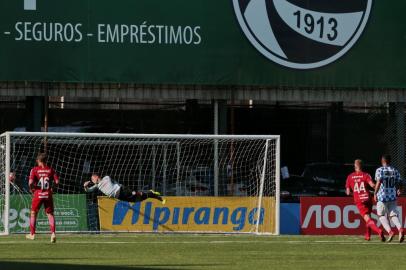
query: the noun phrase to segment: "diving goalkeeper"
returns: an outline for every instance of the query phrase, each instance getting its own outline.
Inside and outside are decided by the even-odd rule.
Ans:
[[[92,173],[91,180],[84,183],[84,188],[86,192],[93,192],[97,190],[101,191],[105,195],[111,198],[117,199],[121,201],[134,202],[140,202],[145,200],[149,198],[156,199],[162,202],[163,205],[167,201],[161,197],[159,192],[151,190],[147,192],[135,191],[127,188],[123,186],[116,181],[112,180],[110,176],[104,176],[102,179],[99,173]]]

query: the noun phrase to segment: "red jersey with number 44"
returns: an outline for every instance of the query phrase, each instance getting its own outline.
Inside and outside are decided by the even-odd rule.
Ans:
[[[361,203],[369,201],[371,197],[370,196],[368,189],[369,184],[372,180],[371,176],[367,173],[363,172],[355,172],[350,174],[347,178],[346,183],[346,188],[350,188],[352,190],[355,204],[356,203]]]
[[[58,176],[52,168],[47,166],[41,167],[37,166],[33,168],[32,167],[29,178],[29,182],[30,186],[33,186],[35,192],[36,191],[50,191],[52,190],[51,185],[51,180],[55,181],[53,182],[57,184],[58,184],[59,180]]]

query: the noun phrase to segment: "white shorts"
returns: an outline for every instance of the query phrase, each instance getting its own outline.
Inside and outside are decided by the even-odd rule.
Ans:
[[[394,216],[398,216],[397,205],[397,201],[391,201],[389,202],[377,202],[377,215],[379,216],[383,216],[388,214],[390,217]]]

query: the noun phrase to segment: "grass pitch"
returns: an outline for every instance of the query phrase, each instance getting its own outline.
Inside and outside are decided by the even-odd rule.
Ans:
[[[376,237],[370,242],[366,242],[360,237],[329,237],[285,236],[276,237],[264,236],[233,235],[229,236],[217,235],[172,235],[150,234],[120,234],[116,235],[58,235],[58,243],[50,244],[48,235],[38,235],[35,241],[24,240],[24,235],[18,235],[7,237],[0,237],[0,270],[17,270],[48,269],[63,270],[67,269],[78,270],[118,270],[141,269],[253,269],[257,270],[270,269],[307,269],[311,270],[320,269],[366,269],[370,270],[397,269],[406,269],[406,244],[390,243],[380,243]]]

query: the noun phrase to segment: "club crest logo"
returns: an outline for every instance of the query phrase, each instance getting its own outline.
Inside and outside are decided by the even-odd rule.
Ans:
[[[359,38],[364,30],[370,15],[373,0],[252,0],[233,0],[234,9],[239,23],[245,35],[257,50],[270,60],[283,66],[295,69],[310,69],[322,67],[336,61],[352,48]]]

